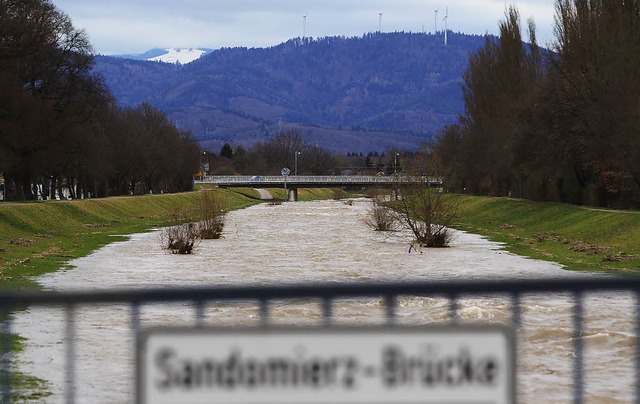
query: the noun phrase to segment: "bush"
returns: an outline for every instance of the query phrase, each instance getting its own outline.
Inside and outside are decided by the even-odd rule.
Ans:
[[[221,238],[224,226],[224,219],[221,215],[220,217],[212,219],[199,223],[199,234],[200,238],[205,239],[217,239]]]
[[[164,228],[160,233],[160,242],[163,249],[169,250],[174,254],[191,254],[199,239],[198,229],[196,225],[192,223],[184,223]]]
[[[400,186],[400,197],[396,206],[401,220],[412,232],[420,245],[426,247],[447,247],[451,240],[452,235],[449,227],[459,215],[459,208],[456,202],[448,198],[438,189],[430,188],[427,181]]]
[[[176,207],[170,214],[172,226],[162,229],[159,236],[160,245],[164,249],[170,250],[174,254],[191,254],[201,239],[219,239],[222,234],[225,222],[226,207],[216,190],[210,190],[204,189],[200,191],[200,199],[198,205],[193,211],[189,211]]]
[[[198,218],[198,233],[201,239],[219,239],[222,234],[225,222],[225,206],[220,200],[215,191],[206,191],[206,190],[201,193],[201,197],[197,212]]]
[[[377,231],[398,231],[401,226],[396,213],[390,208],[380,205],[374,200],[365,219],[365,222],[368,226]]]

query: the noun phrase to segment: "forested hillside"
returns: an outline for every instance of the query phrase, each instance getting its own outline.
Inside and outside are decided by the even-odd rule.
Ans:
[[[178,126],[190,129],[195,137],[206,147],[217,149],[224,143],[251,145],[276,133],[284,126],[298,128],[309,143],[317,143],[334,151],[359,151],[382,150],[392,147],[414,149],[423,141],[431,138],[447,124],[453,123],[464,110],[462,92],[462,74],[467,64],[469,54],[482,46],[484,37],[450,33],[448,46],[444,46],[442,35],[403,33],[375,33],[353,38],[331,37],[314,40],[297,38],[274,47],[257,49],[237,48],[220,49],[194,62],[182,66],[98,56],[96,70],[104,76],[106,83],[122,106],[133,106],[143,102],[149,102],[164,111]]]

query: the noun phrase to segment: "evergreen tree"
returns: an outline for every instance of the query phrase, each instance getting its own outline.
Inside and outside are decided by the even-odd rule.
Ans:
[[[233,150],[229,143],[225,143],[222,147],[219,154],[220,154],[220,157],[231,159],[233,158]]]

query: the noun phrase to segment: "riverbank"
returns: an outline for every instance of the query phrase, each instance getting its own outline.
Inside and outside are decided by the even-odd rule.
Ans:
[[[199,201],[198,191],[178,194],[168,194],[81,200],[14,203],[0,203],[0,288],[20,289],[38,287],[33,279],[39,275],[58,270],[72,260],[86,255],[114,241],[125,239],[128,235],[147,231],[153,228],[169,225],[175,212],[195,209]],[[215,189],[228,210],[240,209],[260,202],[258,193],[252,189],[233,190]],[[334,198],[334,189],[300,190],[300,200],[329,199]],[[273,190],[274,196],[279,197],[280,190]]]
[[[491,240],[505,243],[507,250],[520,255],[559,263],[569,270],[599,271],[621,274],[640,274],[640,211],[621,211],[553,203],[534,202],[522,199],[468,196],[460,196],[454,197],[459,201],[462,215],[456,226],[458,229],[486,236]]]
[[[73,259],[84,256],[111,242],[170,223],[172,213],[179,209],[192,209],[198,204],[198,192],[178,194],[152,195],[71,201],[55,201],[34,203],[0,204],[0,288],[35,288],[34,277],[57,270]],[[487,236],[492,240],[505,243],[508,250],[521,255],[560,263],[570,270],[579,270],[633,273],[640,271],[640,212],[593,209],[553,203],[541,203],[518,199],[463,196],[456,196],[460,203],[463,215],[455,227],[462,230]],[[248,189],[216,190],[232,211],[260,202],[258,192]],[[313,189],[300,191],[300,200],[340,198],[332,189]],[[278,188],[271,191],[275,198],[284,198],[284,192]]]
[[[44,273],[52,272],[64,266],[66,262],[86,255],[113,241],[124,239],[127,235],[147,231],[152,228],[169,224],[171,217],[171,213],[180,210],[196,208],[198,200],[198,192],[191,193],[152,195],[67,201],[51,201],[35,203],[0,204],[0,285],[5,288],[31,288],[36,286],[33,278]],[[218,191],[221,197],[230,209],[238,209],[258,202],[239,194],[227,191]]]

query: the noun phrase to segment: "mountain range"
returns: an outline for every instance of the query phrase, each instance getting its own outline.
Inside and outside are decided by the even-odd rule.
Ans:
[[[397,33],[372,33],[357,37],[296,38],[271,48],[224,48],[212,51],[189,63],[165,63],[118,57],[96,56],[96,69],[104,78],[120,105],[130,107],[145,101],[162,110],[181,128],[188,128],[204,148],[216,151],[225,143],[248,146],[265,139],[284,129],[298,129],[307,143],[322,146],[334,152],[355,152],[382,151],[393,148],[416,149],[422,142],[432,139],[445,125],[455,122],[464,111],[462,78],[470,53],[484,45],[484,36],[448,32],[448,46],[443,44],[443,34]],[[159,55],[147,54],[145,60]]]

